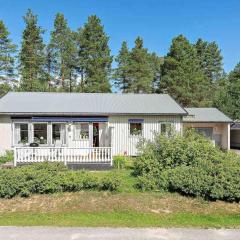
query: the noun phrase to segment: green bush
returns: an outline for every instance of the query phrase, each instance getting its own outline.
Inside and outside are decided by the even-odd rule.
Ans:
[[[114,168],[120,169],[124,169],[126,164],[126,157],[124,156],[118,155],[120,156],[114,156],[113,158],[113,162]]]
[[[14,156],[13,151],[6,151],[6,154],[4,156],[0,156],[0,164],[3,164],[7,162],[12,162],[14,157],[13,158],[13,154]]]
[[[35,164],[27,166],[24,166],[12,169],[0,169],[0,198],[10,198],[18,195],[22,197],[27,197],[33,194],[48,194],[58,192],[71,192],[83,190],[99,190],[116,191],[120,185],[120,182],[116,175],[109,175],[103,176],[98,178],[91,174],[85,171],[72,171],[67,169],[63,164],[57,163],[43,163],[39,164]]]
[[[60,175],[61,180],[61,184],[63,191],[71,192],[78,191],[86,189],[97,189],[98,187],[98,179],[88,174],[87,172],[83,171],[69,171]]]
[[[113,162],[114,168],[119,169],[119,170],[122,169],[129,169],[133,167],[133,158],[128,156],[118,155],[119,156],[114,156],[113,158]]]
[[[120,186],[121,183],[119,177],[114,173],[109,173],[101,179],[99,185],[99,189],[102,190],[113,191],[117,191]]]
[[[142,142],[140,146],[141,155],[134,163],[134,173],[138,178],[138,187],[144,190],[160,189],[179,192],[191,196],[200,196],[205,198],[214,200],[219,199],[229,201],[240,201],[240,157],[236,154],[232,152],[224,152],[212,145],[210,141],[194,132],[190,131],[184,134],[184,136],[176,135],[167,138],[162,135],[156,136],[155,142]]]

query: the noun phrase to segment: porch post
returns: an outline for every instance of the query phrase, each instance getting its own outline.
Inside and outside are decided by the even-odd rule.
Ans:
[[[91,123],[93,122],[89,123],[89,147],[92,147],[93,145],[93,123]]]
[[[227,128],[227,150],[230,150],[230,139],[231,135],[230,132],[231,134],[230,127],[230,123],[228,123]]]

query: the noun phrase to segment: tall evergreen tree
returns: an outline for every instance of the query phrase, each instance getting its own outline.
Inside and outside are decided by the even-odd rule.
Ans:
[[[0,97],[3,95],[12,88],[15,84],[14,65],[15,59],[14,54],[16,51],[16,47],[9,38],[9,33],[3,22],[4,21],[0,21]]]
[[[154,77],[154,73],[153,68],[152,68],[150,59],[149,54],[146,48],[143,47],[143,41],[139,36],[135,41],[135,45],[130,54],[129,69],[130,87],[129,85],[128,92],[141,93],[148,93],[152,92],[152,82]]]
[[[198,39],[195,45],[200,63],[201,68],[203,69],[204,73],[209,80],[212,85],[222,78],[223,74],[223,65],[222,61],[223,57],[222,58],[221,52],[216,42],[209,42],[201,40],[203,39]]]
[[[51,40],[48,48],[50,56],[49,56],[52,60],[49,59],[48,63],[52,62],[51,63],[54,77],[54,79],[58,81],[54,85],[60,85],[62,90],[71,92],[76,84],[75,68],[77,56],[77,50],[74,39],[74,35],[68,26],[67,22],[63,14],[59,13],[56,16],[54,23],[54,29],[51,33]]]
[[[115,84],[123,93],[127,92],[130,84],[129,73],[129,67],[130,55],[126,41],[125,40],[122,44],[121,48],[118,55],[115,59],[118,65],[114,72],[113,78],[115,79]]]
[[[95,15],[89,17],[87,23],[83,27],[78,30],[77,38],[79,55],[79,60],[78,69],[80,73],[81,79],[80,87],[80,91],[87,92],[110,92],[111,88],[109,78],[111,72],[111,68],[112,58],[110,54],[110,49],[108,45],[109,38],[106,34],[99,18]]]
[[[46,90],[50,92],[58,90],[57,89],[55,85],[55,81],[54,70],[55,70],[54,66],[56,66],[56,60],[54,56],[53,50],[49,44],[45,49],[45,77],[47,84],[47,88]]]
[[[173,39],[171,47],[169,52],[165,58],[162,70],[162,77],[161,81],[160,86],[161,91],[169,93],[169,94],[185,107],[190,106],[205,106],[209,104],[209,95],[208,89],[209,85],[207,80],[201,68],[198,58],[196,50],[182,34]]]
[[[45,59],[44,52],[44,45],[42,37],[43,32],[42,28],[37,25],[38,20],[37,15],[33,15],[32,11],[29,8],[27,12],[23,18],[26,26],[23,32],[22,39],[22,43],[20,52],[19,57],[20,63],[19,70],[21,79],[20,80],[20,89],[26,91],[36,91],[45,89],[44,74],[44,63]]]
[[[215,99],[215,106],[217,107],[226,114],[230,117],[235,120],[240,120],[240,107],[239,109],[240,103],[240,63],[238,63],[234,69],[234,70],[230,72],[227,79],[221,84],[221,88],[217,91],[217,95]]]
[[[150,59],[149,60],[153,73],[152,88],[152,92],[155,93],[159,93],[159,91],[161,76],[162,66],[165,58],[157,56],[157,54],[155,53],[151,53],[149,56]]]

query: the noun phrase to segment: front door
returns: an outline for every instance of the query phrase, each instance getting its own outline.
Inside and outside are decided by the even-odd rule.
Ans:
[[[93,147],[99,147],[99,123],[93,123]]]

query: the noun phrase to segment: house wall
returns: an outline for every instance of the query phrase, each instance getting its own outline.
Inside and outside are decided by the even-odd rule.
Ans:
[[[4,154],[6,150],[11,150],[12,148],[12,131],[11,126],[12,128],[11,121],[10,117],[4,116],[0,116],[0,155],[2,155]]]
[[[212,140],[214,144],[217,138],[217,134],[219,136],[220,133],[221,137],[221,146],[219,146],[223,149],[229,150],[230,148],[230,123],[185,123],[187,122],[183,123],[184,128],[213,128],[213,138]]]
[[[135,116],[129,115],[131,116],[109,116],[109,123],[99,123],[99,143],[100,147],[109,146],[113,146],[113,155],[122,155],[125,153],[128,155],[137,155],[137,150],[136,146],[141,138],[137,136],[130,136],[128,119],[144,119],[143,128],[143,133],[142,137],[153,141],[155,131],[156,132],[160,132],[160,122],[172,122],[176,131],[180,132],[182,128],[182,116]],[[0,153],[4,153],[6,149],[7,150],[11,150],[13,146],[12,139],[13,134],[12,129],[12,120],[8,117],[0,117]],[[89,147],[90,145],[89,141],[74,141],[74,136],[73,125],[69,125],[71,126],[66,126],[66,130],[67,146],[72,147]],[[31,120],[30,122],[30,136],[32,134]],[[49,138],[51,138],[51,131],[49,131]],[[49,130],[50,128],[51,123],[49,123]]]
[[[129,126],[128,119],[144,119],[143,128],[143,133],[142,137],[148,140],[153,140],[155,132],[160,132],[160,122],[171,122],[174,124],[176,132],[180,132],[182,128],[182,116],[109,116],[109,126],[111,130],[111,144],[113,148],[113,155],[123,155],[125,154],[133,156],[137,155],[137,150],[136,146],[139,141],[141,137],[135,136],[131,136],[129,130]]]

